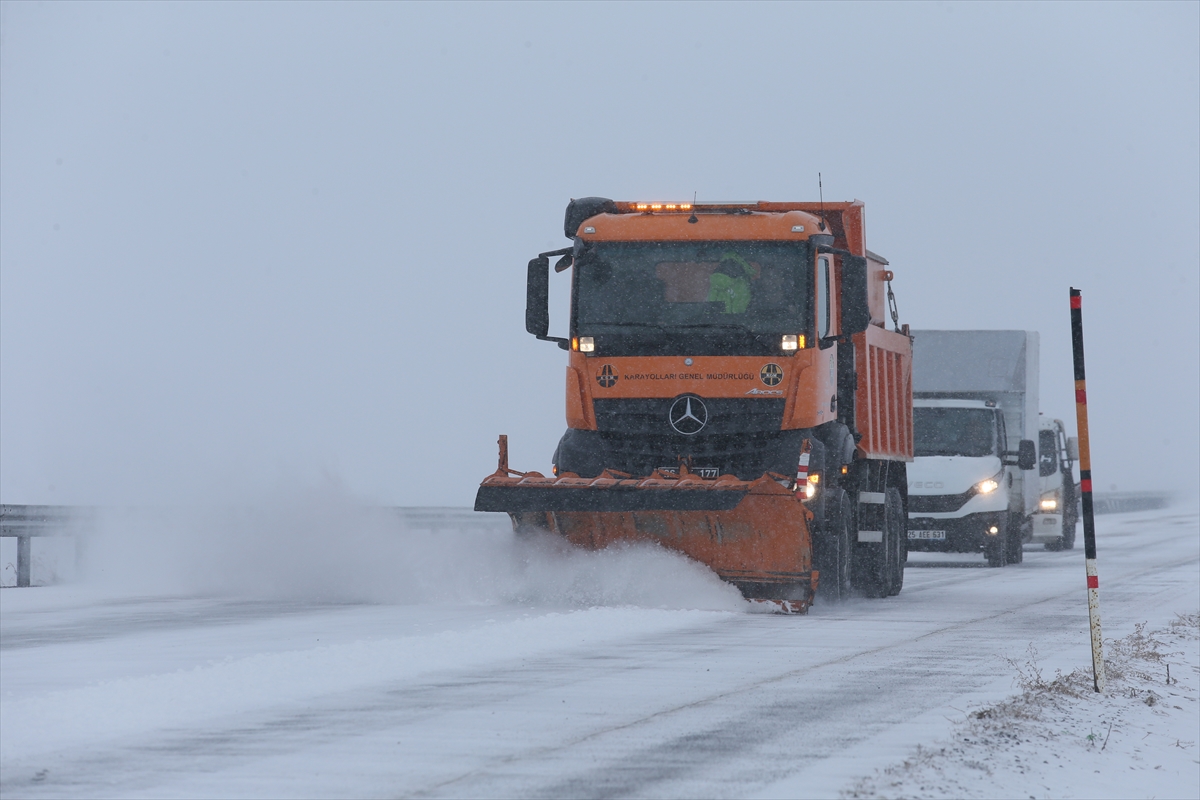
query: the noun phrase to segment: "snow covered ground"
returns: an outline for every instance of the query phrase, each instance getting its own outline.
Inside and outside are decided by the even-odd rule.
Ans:
[[[1200,722],[1197,709],[1200,666],[1200,615],[1182,615],[1163,629],[1151,631],[1139,624],[1131,634],[1109,643],[1105,660],[1108,682],[1104,694],[1096,694],[1090,667],[1048,677],[1038,666],[1036,648],[1031,647],[1023,663],[1014,663],[1022,691],[1012,699],[973,710],[960,721],[949,739],[917,746],[909,757],[853,784],[842,796],[859,798],[1076,797],[1200,797]]]
[[[989,571],[977,556],[914,555],[899,597],[817,606],[805,617],[758,613],[705,569],[650,547],[581,554],[550,542],[516,542],[500,520],[471,529],[400,531],[377,513],[311,498],[272,511],[198,520],[110,519],[106,536],[89,543],[87,581],[0,594],[0,793],[5,797],[443,797],[1199,796],[1200,678],[1195,623],[1171,624],[1200,611],[1198,514],[1189,507],[1098,518],[1101,603],[1106,637],[1125,640],[1110,658],[1117,673],[1105,697],[1087,693],[1074,669],[1090,670],[1082,550],[1054,553],[1030,546],[1022,565]]]

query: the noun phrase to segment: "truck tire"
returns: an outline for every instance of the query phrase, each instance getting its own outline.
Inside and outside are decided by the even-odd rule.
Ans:
[[[885,496],[885,515],[887,519],[886,532],[892,536],[894,548],[894,556],[891,562],[892,578],[888,594],[892,596],[897,595],[902,590],[904,578],[904,566],[907,559],[907,515],[899,489],[889,488]]]
[[[1077,496],[1073,484],[1068,480],[1064,488],[1063,529],[1061,544],[1062,550],[1071,550],[1075,547],[1076,529],[1079,518],[1077,511]],[[1070,487],[1069,491],[1066,490],[1066,485]]]
[[[1065,493],[1070,503],[1063,503],[1062,528],[1062,550],[1069,551],[1075,550],[1075,525],[1079,524],[1080,511],[1079,496],[1079,489],[1076,489],[1073,482],[1067,481],[1070,491]],[[1066,522],[1070,519],[1070,525]]]
[[[849,498],[844,490],[839,488],[826,499],[827,523],[814,543],[814,565],[819,571],[818,596],[822,601],[837,602],[850,596],[855,533],[857,529],[854,524],[853,511]]]
[[[1005,542],[1007,547],[1006,560],[1007,564],[1019,564],[1023,562],[1023,527],[1020,523],[1018,518],[1014,517],[1009,520],[1005,534]]]
[[[885,501],[883,505],[873,504],[874,508],[864,516],[860,514],[860,527],[868,526],[868,530],[878,527],[882,534],[882,542],[856,542],[854,549],[853,582],[855,589],[871,599],[891,596],[899,592],[902,581],[901,545],[899,539],[903,526],[903,508],[899,490],[887,488],[884,492]]]
[[[1073,516],[1069,520],[1069,525],[1067,519],[1064,519],[1064,525],[1063,534],[1061,540],[1061,549],[1066,550],[1071,550],[1075,547],[1077,521]]]

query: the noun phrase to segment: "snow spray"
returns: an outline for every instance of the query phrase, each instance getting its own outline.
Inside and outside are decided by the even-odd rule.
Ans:
[[[1103,693],[1105,686],[1105,677],[1098,595],[1098,576],[1096,566],[1096,549],[1088,425],[1081,299],[1081,291],[1071,287],[1070,300],[1077,425],[1079,440],[1080,480],[1085,550],[1085,563],[1095,692]]]

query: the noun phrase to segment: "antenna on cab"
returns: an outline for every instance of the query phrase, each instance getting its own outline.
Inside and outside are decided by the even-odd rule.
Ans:
[[[820,230],[825,231],[827,228],[825,220],[825,215],[823,203],[823,189],[821,173],[819,171],[818,176],[819,189],[820,207],[820,218],[821,216]]]
[[[698,223],[698,219],[695,212],[696,199],[698,195],[698,191],[694,191],[694,197],[692,207],[692,212],[690,216],[687,221],[693,224]]]

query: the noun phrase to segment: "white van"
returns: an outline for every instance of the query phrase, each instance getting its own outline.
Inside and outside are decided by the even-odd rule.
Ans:
[[[1074,549],[1078,516],[1079,489],[1074,470],[1078,457],[1078,438],[1067,436],[1063,421],[1040,416],[1038,438],[1040,495],[1038,510],[1031,516],[1033,533],[1032,541],[1043,543],[1048,550]]]

